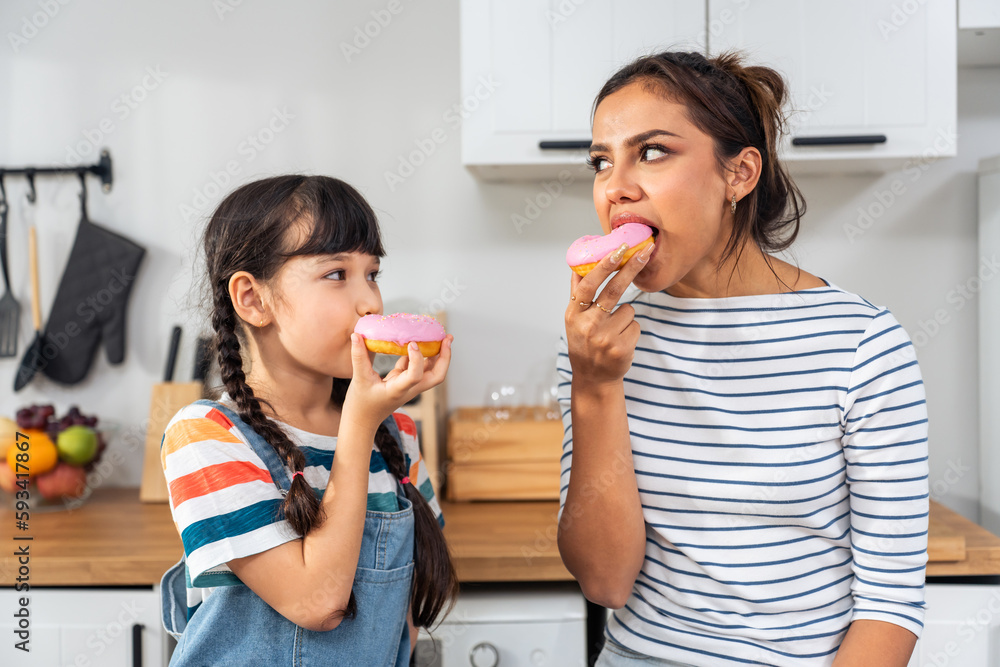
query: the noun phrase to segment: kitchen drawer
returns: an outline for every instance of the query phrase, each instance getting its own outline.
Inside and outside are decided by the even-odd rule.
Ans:
[[[505,667],[573,667],[586,665],[586,605],[582,593],[574,586],[536,586],[529,588],[486,588],[471,591],[463,590],[455,607],[442,624],[429,635],[422,630],[417,646],[416,663],[419,667],[490,667],[495,665]]]
[[[476,408],[458,408],[449,421],[448,454],[452,461],[459,464],[474,463],[489,463],[515,461],[558,461],[562,452],[563,425],[561,420],[484,420],[484,410]]]
[[[487,500],[558,500],[560,469],[558,460],[547,462],[507,462],[484,464],[452,465],[449,470],[447,498],[451,501]]]
[[[522,419],[504,420],[484,420],[485,411],[477,408],[458,408],[449,421],[447,450],[449,459],[448,468],[447,499],[455,501],[476,500],[538,500],[557,499],[559,495],[560,458],[562,454],[563,426],[561,420],[542,420]]]
[[[7,587],[0,590],[0,609],[4,609],[0,629],[4,640],[0,646],[0,665],[25,667],[86,666],[115,667],[161,667],[167,663],[165,656],[166,635],[161,626],[159,595],[157,587],[103,589],[99,588],[33,588],[28,592],[19,592]],[[29,640],[30,653],[15,649],[15,642],[22,641],[14,633],[18,628],[18,619],[13,616],[21,609],[20,598],[28,598]],[[133,660],[138,650],[140,662]]]

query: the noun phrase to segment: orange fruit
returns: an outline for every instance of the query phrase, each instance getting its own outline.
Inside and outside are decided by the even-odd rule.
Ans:
[[[45,473],[54,468],[58,461],[58,451],[56,446],[44,431],[36,430],[24,430],[24,435],[28,436],[28,440],[23,440],[19,443],[13,443],[8,447],[6,455],[8,467],[15,472],[27,473],[32,477]],[[28,453],[28,461],[21,460],[22,466],[27,466],[27,470],[23,467],[18,471],[17,464],[17,455]],[[26,441],[28,447],[22,450]]]

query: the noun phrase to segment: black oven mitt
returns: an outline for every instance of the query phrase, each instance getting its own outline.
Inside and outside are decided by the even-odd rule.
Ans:
[[[75,384],[84,379],[90,369],[98,344],[103,341],[108,360],[112,364],[121,364],[125,355],[125,329],[127,301],[145,250],[130,240],[83,218],[81,222],[45,328],[44,362],[41,369],[47,377],[64,384]]]

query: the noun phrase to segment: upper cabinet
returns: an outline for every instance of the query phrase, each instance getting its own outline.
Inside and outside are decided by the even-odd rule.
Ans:
[[[590,109],[603,82],[621,65],[643,54],[674,47],[705,51],[705,6],[703,0],[463,0],[461,4],[461,64],[463,121],[462,138],[463,163],[486,178],[531,178],[552,176],[567,165],[583,164],[590,141]]]
[[[731,48],[745,51],[752,61],[772,66],[784,75],[790,87],[789,126],[782,154],[799,171],[861,170],[900,167],[908,160],[954,156],[956,151],[956,8],[954,0],[900,2],[896,0],[841,0],[835,3],[795,0],[709,0],[709,16],[729,11],[737,14],[737,19],[710,37],[709,49],[712,56]]]
[[[958,18],[958,61],[960,66],[993,66],[1000,65],[1000,0],[960,0]]]
[[[592,104],[602,84],[617,68],[640,55],[668,49],[700,50],[715,54],[732,47],[747,51],[750,61],[775,67],[785,75],[790,85],[790,136],[781,152],[796,170],[831,171],[884,169],[904,166],[906,160],[955,155],[956,107],[956,1],[843,0],[833,3],[797,0],[461,0],[462,163],[486,179],[549,179],[568,167],[583,164],[589,142]]]

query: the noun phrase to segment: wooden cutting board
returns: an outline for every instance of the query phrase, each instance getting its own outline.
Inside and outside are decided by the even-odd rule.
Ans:
[[[173,382],[154,384],[152,392],[146,435],[143,468],[139,499],[143,502],[169,502],[168,491],[160,460],[160,447],[164,430],[171,419],[181,408],[203,397],[204,390],[202,382],[173,383]]]

